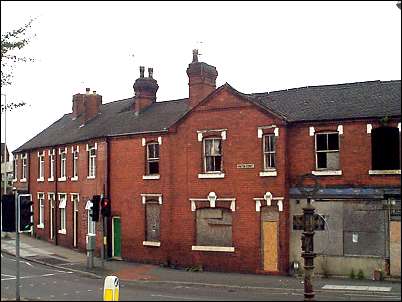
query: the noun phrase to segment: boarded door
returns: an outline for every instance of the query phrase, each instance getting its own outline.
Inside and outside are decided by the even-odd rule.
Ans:
[[[113,230],[113,242],[112,246],[113,252],[113,257],[121,257],[121,224],[120,217],[113,217],[113,226],[112,224]]]
[[[264,265],[264,271],[278,271],[278,254],[277,250],[278,244],[278,235],[277,237],[278,229],[278,223],[275,221],[263,221],[263,243]]]

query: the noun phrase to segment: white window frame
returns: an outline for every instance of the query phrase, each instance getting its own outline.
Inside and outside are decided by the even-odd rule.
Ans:
[[[37,181],[39,182],[44,181],[44,175],[45,163],[44,158],[45,154],[43,150],[42,152],[38,152],[38,176]]]
[[[20,182],[26,182],[27,180],[28,169],[28,165],[27,161],[28,161],[27,157],[27,153],[25,153],[21,156],[22,162],[22,179],[21,177]]]
[[[95,179],[96,177],[96,163],[97,153],[96,155],[97,149],[97,143],[93,144],[95,145],[88,145],[87,143],[88,161],[88,169],[87,173],[88,173],[87,179]],[[93,154],[91,154],[91,151],[93,151]]]
[[[44,219],[45,211],[44,206],[45,208],[45,194],[42,192],[38,192],[37,195],[39,206],[38,204],[39,214],[39,223],[37,226],[37,228],[39,228],[43,229],[44,227],[44,223],[45,223]]]
[[[263,171],[267,172],[268,171],[276,171],[276,144],[275,139],[276,141],[276,135],[274,134],[265,134],[262,136],[263,142]],[[266,139],[270,139],[272,137],[274,141],[273,144],[273,151],[266,151]],[[274,167],[270,166],[269,168],[267,165],[267,160],[266,156],[268,155],[269,156],[273,156],[274,158],[274,163],[275,163]],[[272,143],[271,140],[270,143]]]
[[[59,149],[60,161],[60,177],[57,179],[60,181],[66,181],[66,172],[67,164],[66,166],[67,160],[67,148],[61,148]]]
[[[14,172],[14,177],[13,182],[16,182],[18,179],[18,155],[15,155],[14,162],[14,168],[13,166]]]
[[[67,194],[65,193],[59,193],[59,205],[60,223],[58,233],[62,234],[66,234],[66,224],[67,220],[66,218],[67,212],[66,214],[67,200]],[[63,201],[62,198],[64,198],[64,203],[61,201]]]
[[[312,174],[317,175],[342,175],[342,171],[340,169],[340,135],[338,131],[329,131],[325,132],[315,132],[314,138],[315,140],[315,159],[316,163],[315,165],[316,171],[312,171]],[[338,136],[338,149],[336,150],[322,150],[318,151],[317,148],[317,139],[318,135],[327,135],[327,141],[328,139],[328,135],[330,134],[337,134]],[[326,168],[318,168],[318,153],[338,153],[338,165],[339,163],[338,169]]]
[[[48,153],[49,159],[49,176],[48,181],[54,181],[55,163],[55,151],[53,148],[51,152],[49,149]]]
[[[223,139],[220,137],[205,137],[202,142],[203,144],[203,163],[204,169],[203,173],[208,174],[222,174],[223,172],[223,156],[222,152],[223,148],[222,147]],[[218,156],[222,157],[221,158],[220,170],[218,171],[207,171],[207,163],[206,148],[205,150],[206,145],[206,141],[212,141],[212,145],[215,140],[218,140],[220,143],[221,148],[221,152]],[[209,156],[212,157],[218,157],[216,156]]]
[[[159,172],[160,164],[159,166],[160,158],[160,151],[159,142],[150,142],[146,144],[147,163],[146,172],[147,177],[148,176],[155,176],[160,175],[160,170]],[[151,174],[149,171],[149,164],[152,162],[157,162],[158,164],[158,173],[156,174]],[[153,145],[157,146],[158,150],[158,157],[150,157],[149,146]]]
[[[79,150],[79,146],[77,146],[75,150],[72,146],[73,162],[73,171],[71,180],[73,181],[77,181],[78,179],[78,166]]]

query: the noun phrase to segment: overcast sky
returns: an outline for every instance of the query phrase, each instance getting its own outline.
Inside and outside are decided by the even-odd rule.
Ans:
[[[164,101],[188,97],[188,79],[185,71],[192,58],[192,49],[200,48],[200,60],[217,67],[218,72],[217,87],[227,82],[243,93],[261,92],[308,86],[379,80],[401,80],[401,12],[396,6],[396,1],[320,2],[117,2],[17,2],[1,1],[1,33],[20,27],[32,17],[37,17],[30,31],[35,37],[22,53],[35,58],[36,62],[16,65],[13,84],[2,88],[1,93],[7,95],[7,101],[26,101],[29,105],[7,113],[7,141],[10,151],[15,149],[72,110],[72,95],[78,93],[84,93],[86,86],[102,95],[105,103],[133,96],[133,82],[139,77],[139,65],[154,68],[154,77],[158,82],[157,101]],[[4,114],[2,114],[2,139],[4,143]]]

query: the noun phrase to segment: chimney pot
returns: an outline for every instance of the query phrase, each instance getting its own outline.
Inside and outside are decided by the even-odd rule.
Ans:
[[[140,78],[144,78],[144,73],[145,67],[144,66],[140,66]]]
[[[95,91],[94,89],[93,94],[96,95],[96,90]]]
[[[86,94],[89,94],[90,92],[90,88],[86,88]]]
[[[153,78],[153,68],[148,68],[148,72],[149,78]]]

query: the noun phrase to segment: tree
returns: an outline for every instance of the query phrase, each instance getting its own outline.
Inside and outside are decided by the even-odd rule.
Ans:
[[[19,55],[19,51],[24,47],[30,43],[31,39],[30,37],[27,37],[28,30],[30,29],[32,24],[35,19],[30,19],[26,24],[17,29],[7,32],[1,34],[1,87],[3,87],[11,84],[12,79],[13,75],[13,70],[16,62],[33,62],[35,59]],[[6,106],[1,104],[1,112],[6,110],[10,110],[26,105],[22,100],[21,102],[11,102]]]

